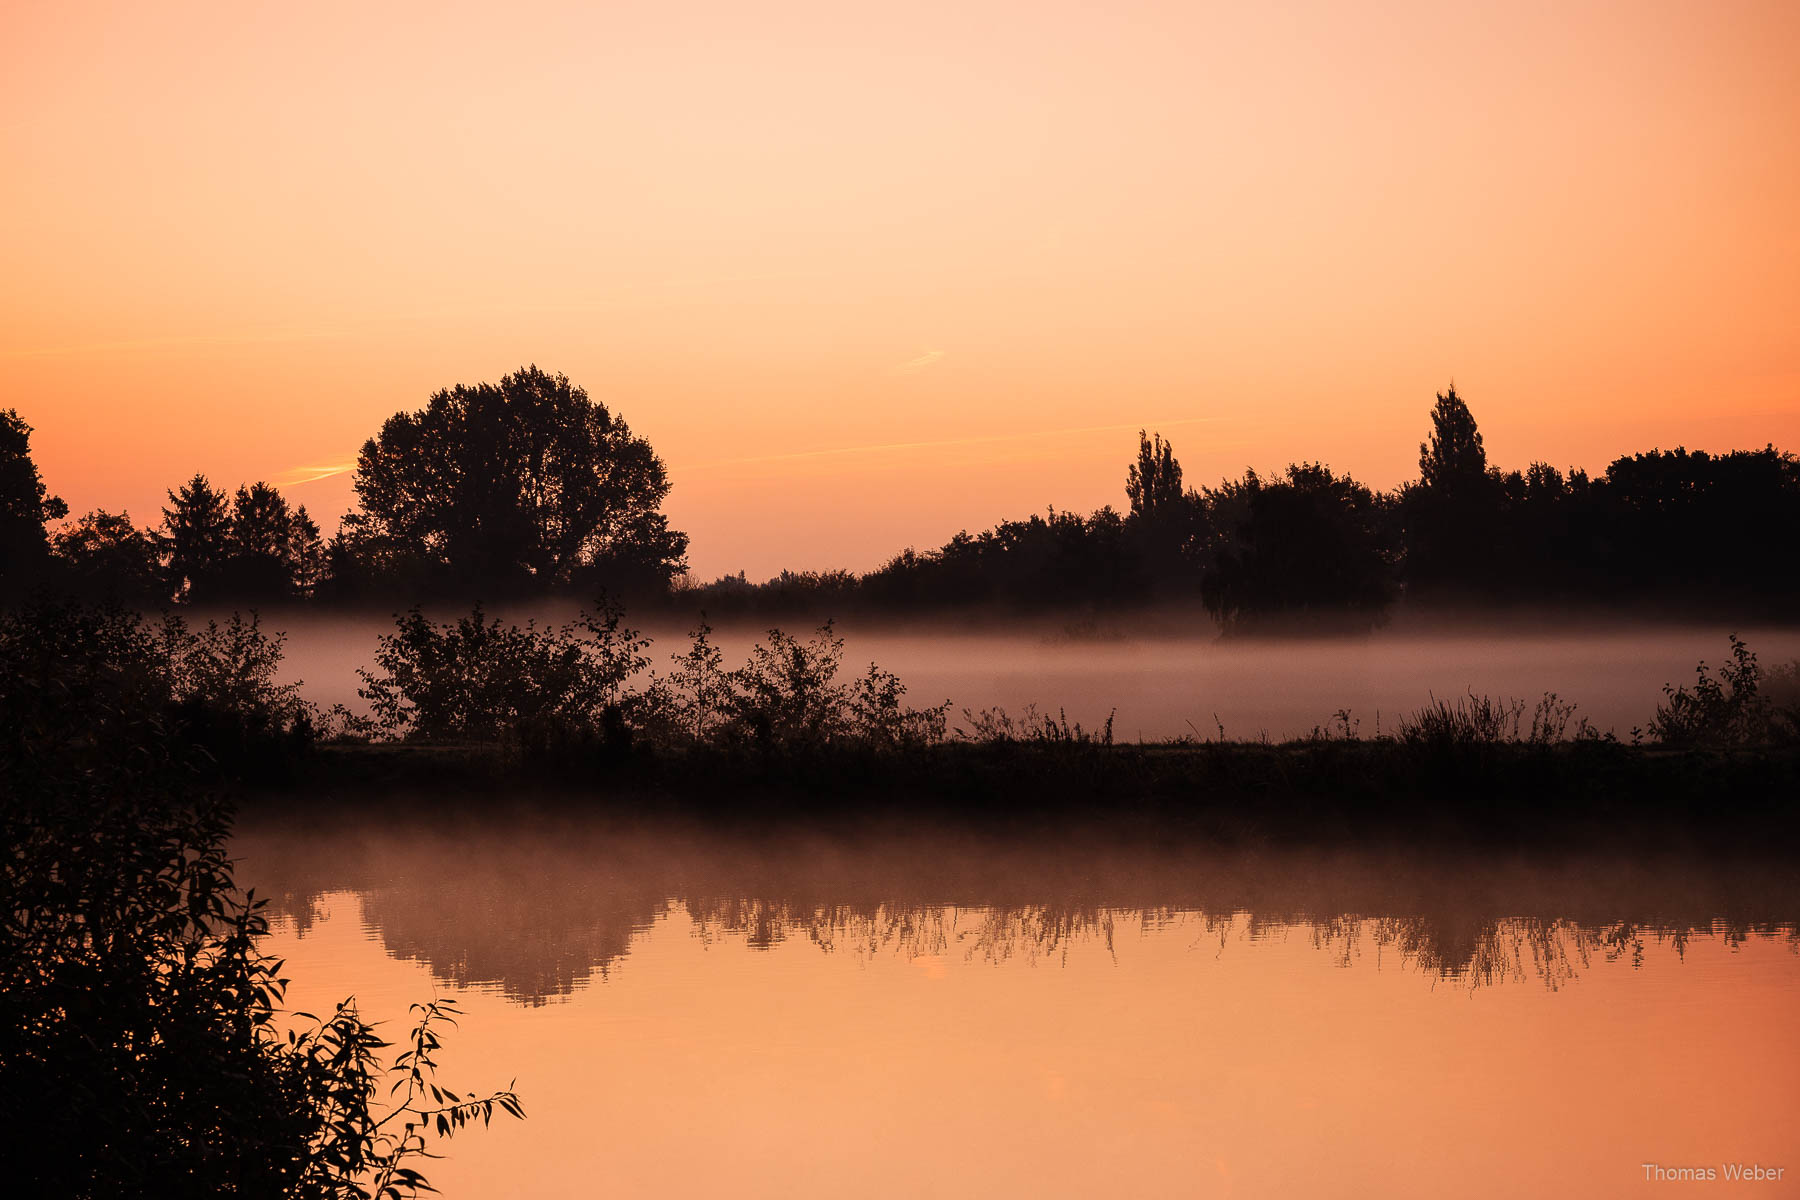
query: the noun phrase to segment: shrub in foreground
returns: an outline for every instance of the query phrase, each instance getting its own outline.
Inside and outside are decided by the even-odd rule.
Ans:
[[[949,703],[917,710],[902,702],[906,689],[896,675],[871,662],[863,676],[841,683],[844,643],[829,621],[804,642],[776,628],[752,648],[743,668],[707,679],[694,677],[685,670],[709,643],[710,629],[703,623],[693,634],[695,650],[676,659],[677,672],[646,689],[640,711],[647,724],[659,723],[665,705],[680,713],[704,713],[705,696],[717,707],[710,726],[714,743],[748,743],[767,748],[812,748],[847,742],[886,751],[935,744],[943,739]]]
[[[172,619],[153,626],[118,608],[39,604],[0,615],[0,919],[0,1176],[16,1194],[79,1197],[139,1196],[360,1198],[409,1196],[426,1185],[415,1165],[427,1143],[499,1108],[520,1114],[511,1090],[469,1098],[443,1091],[433,1079],[438,1032],[455,1010],[443,1005],[422,1008],[407,1048],[385,1063],[386,1043],[348,1000],[324,1021],[282,1012],[281,964],[260,949],[267,930],[261,902],[237,890],[226,850],[232,809],[216,788],[232,765],[220,751],[250,752],[310,737],[311,717],[291,686],[274,682],[281,646],[250,618],[195,631]]]
[[[1730,635],[1731,659],[1711,672],[1704,661],[1698,663],[1692,688],[1664,685],[1664,701],[1658,704],[1651,726],[1652,735],[1663,744],[1687,747],[1732,747],[1758,745],[1800,733],[1800,698],[1785,694],[1795,676],[1796,664],[1791,664],[1772,675],[1777,687],[1774,702],[1764,687],[1765,674],[1756,656],[1738,636]]]
[[[866,674],[843,681],[843,642],[829,622],[804,640],[773,628],[739,669],[728,670],[704,620],[667,674],[646,673],[648,641],[624,626],[618,610],[604,607],[564,627],[506,624],[476,609],[469,615],[439,626],[415,609],[397,619],[396,632],[381,637],[374,669],[361,672],[376,727],[388,737],[498,743],[529,748],[594,742],[611,745],[640,740],[662,747],[733,746],[792,749],[850,742],[879,749],[897,749],[941,742],[949,703],[919,710],[904,704],[905,688],[896,675],[871,663]]]
[[[1,822],[10,852],[0,867],[0,1120],[8,1131],[0,1165],[10,1185],[32,1195],[358,1198],[411,1196],[426,1184],[416,1165],[432,1136],[444,1136],[495,1110],[524,1115],[511,1089],[470,1098],[444,1090],[434,1080],[439,1032],[456,1010],[444,1003],[422,1007],[405,1049],[386,1063],[387,1043],[348,1000],[322,1021],[291,1013],[283,1030],[281,963],[260,949],[267,927],[260,900],[237,891],[226,849],[230,809],[213,796],[190,802],[191,776],[147,743],[126,789],[96,791],[86,780],[40,778],[29,793],[14,793]]]
[[[57,751],[64,768],[89,770],[95,762],[130,753],[144,737],[171,739],[201,750],[229,766],[241,766],[304,749],[333,718],[302,699],[299,684],[278,681],[284,635],[265,630],[254,612],[194,627],[173,614],[151,621],[115,604],[40,601],[0,612],[0,719],[17,752],[29,742],[34,759]]]
[[[642,652],[649,643],[622,625],[622,613],[602,604],[596,612],[583,611],[575,622],[558,627],[505,624],[476,607],[469,615],[439,626],[415,608],[396,619],[396,632],[381,636],[375,656],[377,671],[361,670],[361,696],[370,702],[376,726],[386,734],[440,740],[529,741],[555,731],[600,728],[607,710],[620,704],[626,683],[648,663]]]

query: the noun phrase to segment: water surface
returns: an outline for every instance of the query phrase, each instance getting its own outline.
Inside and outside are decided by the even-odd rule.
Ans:
[[[237,841],[243,879],[277,896],[277,951],[288,957],[294,1007],[316,1009],[354,992],[367,1012],[400,1020],[409,1001],[455,995],[468,1011],[444,1058],[452,1086],[517,1084],[531,1118],[465,1136],[431,1175],[450,1197],[581,1195],[700,1197],[1027,1196],[1642,1195],[1645,1163],[1785,1166],[1784,1182],[1750,1189],[1765,1195],[1795,1192],[1800,1104],[1800,882],[1787,866],[1614,856],[1594,849],[1522,858],[1452,858],[1401,849],[1340,853],[1128,845],[1095,833],[1001,842],[922,828],[807,836],[516,814],[427,818],[250,818]]]

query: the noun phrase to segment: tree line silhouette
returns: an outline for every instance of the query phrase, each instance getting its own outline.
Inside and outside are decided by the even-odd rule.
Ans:
[[[15,593],[40,585],[132,603],[384,603],[602,592],[641,603],[704,609],[715,616],[992,609],[1017,612],[1127,608],[1151,604],[1201,607],[1229,628],[1294,619],[1370,625],[1400,599],[1424,605],[1584,601],[1661,608],[1727,602],[1778,615],[1800,596],[1800,560],[1781,544],[1780,531],[1800,528],[1800,459],[1774,448],[1718,454],[1675,448],[1619,457],[1597,476],[1540,462],[1507,472],[1490,464],[1472,411],[1454,388],[1436,397],[1416,479],[1382,492],[1317,462],[1188,487],[1171,442],[1146,431],[1125,479],[1126,509],[1045,513],[958,535],[937,549],[906,549],[873,571],[786,572],[759,584],[740,574],[698,584],[686,572],[687,538],[661,512],[671,481],[650,444],[568,378],[528,366],[498,381],[439,390],[420,411],[395,413],[359,451],[353,481],[357,505],[328,540],[309,513],[260,480],[229,493],[198,474],[170,492],[160,525],[141,529],[125,514],[96,510],[70,522],[29,458],[29,426],[12,410],[0,415],[0,589]]]
[[[1247,472],[1213,486],[1187,487],[1171,443],[1147,431],[1126,476],[1126,512],[1106,506],[1088,515],[1051,510],[974,534],[963,531],[935,550],[906,549],[869,574],[788,572],[760,585],[732,575],[690,591],[708,613],[895,611],[990,607],[1019,612],[1106,609],[1150,604],[1202,607],[1228,628],[1298,620],[1368,626],[1400,599],[1426,606],[1587,602],[1663,609],[1729,603],[1772,615],[1788,614],[1800,592],[1800,564],[1780,532],[1800,528],[1800,458],[1772,448],[1716,454],[1682,448],[1623,456],[1597,476],[1540,462],[1506,473],[1489,464],[1473,414],[1454,387],[1436,398],[1416,480],[1384,493],[1319,463],[1294,463],[1278,473]]]
[[[358,504],[328,541],[304,505],[292,506],[274,485],[259,480],[228,493],[199,473],[170,492],[159,526],[139,529],[126,514],[97,510],[52,529],[68,507],[48,493],[29,455],[29,426],[12,410],[0,416],[0,587],[14,593],[46,583],[81,596],[138,604],[405,601],[476,595],[508,597],[562,591],[640,595],[666,592],[685,565],[686,536],[670,528],[660,507],[670,488],[664,466],[646,441],[569,379],[529,366],[499,381],[440,390],[419,411],[396,413],[360,448],[353,480]]]

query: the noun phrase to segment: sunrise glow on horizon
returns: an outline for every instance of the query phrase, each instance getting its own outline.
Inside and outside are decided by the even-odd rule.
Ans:
[[[1800,447],[1800,7],[1788,3],[1118,5],[564,4],[512,5],[21,4],[9,9],[0,46],[7,187],[0,194],[0,402],[29,420],[44,481],[78,513],[105,507],[153,524],[166,489],[199,470],[224,486],[267,478],[330,525],[351,503],[349,466],[384,418],[454,384],[493,380],[529,362],[566,374],[647,437],[670,467],[669,519],[690,534],[694,574],[874,566],[891,553],[1035,511],[1118,505],[1140,426],[1170,435],[1192,484],[1315,458],[1382,488],[1412,476],[1433,395],[1455,379],[1500,466],[1586,466],[1652,448]]]

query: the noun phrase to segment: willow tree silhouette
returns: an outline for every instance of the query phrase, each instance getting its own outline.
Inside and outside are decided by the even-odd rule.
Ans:
[[[649,585],[661,589],[684,565],[687,537],[669,527],[660,507],[671,487],[663,464],[645,439],[633,435],[625,421],[560,374],[552,375],[532,365],[504,377],[496,384],[460,385],[434,393],[423,410],[395,414],[360,451],[353,483],[361,508],[345,517],[342,556],[359,556],[381,565],[371,575],[411,575],[455,588],[535,590],[598,583],[620,592]]]
[[[49,494],[30,455],[29,441],[32,428],[13,409],[0,411],[0,589],[13,590],[30,584],[42,571],[49,553],[46,522],[67,515],[67,505],[59,498]]]

